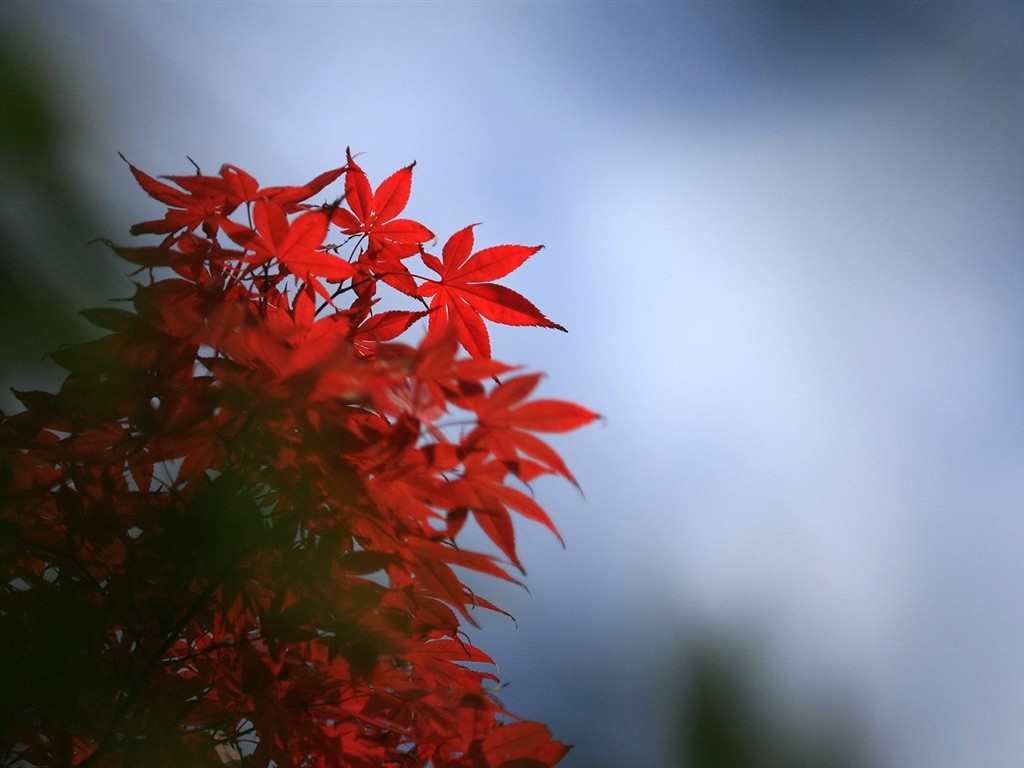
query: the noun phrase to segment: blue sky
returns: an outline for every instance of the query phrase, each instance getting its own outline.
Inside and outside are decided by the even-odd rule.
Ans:
[[[52,47],[65,97],[92,115],[73,162],[117,215],[115,238],[154,211],[132,184],[116,152],[151,173],[188,172],[187,154],[208,171],[230,161],[269,183],[297,183],[341,162],[349,145],[373,179],[417,160],[410,213],[444,236],[478,220],[477,242],[547,245],[511,282],[571,334],[525,328],[494,333],[496,357],[548,372],[544,395],[579,400],[605,415],[605,423],[557,442],[587,493],[552,484],[537,489],[565,535],[567,550],[539,529],[521,528],[531,594],[491,588],[519,623],[491,622],[478,642],[499,660],[510,706],[579,745],[565,766],[662,766],[670,720],[664,682],[687,633],[707,628],[745,638],[766,665],[765,682],[792,718],[813,723],[818,695],[840,696],[862,724],[873,766],[1017,766],[1024,744],[1024,614],[1021,610],[1024,467],[1021,331],[1024,326],[1024,50],[1024,15],[1015,4],[389,3],[112,3],[12,5],[6,13],[34,26],[27,43]]]

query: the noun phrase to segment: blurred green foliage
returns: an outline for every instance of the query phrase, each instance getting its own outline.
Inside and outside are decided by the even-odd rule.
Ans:
[[[13,398],[6,392],[9,386],[24,388],[57,381],[57,369],[44,360],[45,354],[59,344],[82,339],[87,326],[76,319],[76,310],[95,302],[106,281],[106,269],[98,268],[100,249],[87,243],[102,233],[103,222],[70,160],[82,143],[84,117],[76,112],[78,104],[67,96],[68,80],[56,61],[48,59],[30,44],[32,35],[10,22],[0,30],[0,367],[3,371],[2,409],[12,409]]]
[[[681,768],[860,768],[865,765],[862,738],[857,721],[825,692],[815,692],[814,699],[817,705],[809,713],[794,704],[785,692],[767,689],[767,669],[757,659],[756,649],[745,639],[707,632],[695,636],[685,647],[676,733],[676,750]]]

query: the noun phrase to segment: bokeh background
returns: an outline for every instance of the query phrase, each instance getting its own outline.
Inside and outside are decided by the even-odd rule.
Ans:
[[[509,282],[572,333],[517,329],[494,333],[497,357],[548,372],[543,395],[577,400],[604,414],[604,423],[556,441],[586,493],[553,482],[536,489],[564,533],[566,550],[540,528],[520,528],[531,594],[494,584],[481,588],[518,620],[488,620],[475,641],[498,658],[508,706],[576,744],[566,768],[829,766],[1010,768],[1024,763],[1024,347],[1024,5],[1017,3],[327,3],[8,2],[0,6],[0,262],[5,410],[15,406],[5,387],[57,386],[59,373],[41,354],[87,329],[74,312],[132,292],[120,266],[91,237],[127,240],[128,225],[157,215],[116,154],[155,175],[238,164],[269,184],[299,183],[343,162],[348,145],[374,181],[418,160],[410,212],[444,237],[477,220],[479,244],[544,243],[547,247]]]

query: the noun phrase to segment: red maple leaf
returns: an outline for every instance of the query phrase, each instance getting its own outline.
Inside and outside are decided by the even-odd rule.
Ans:
[[[394,310],[390,310],[370,316],[361,323],[356,330],[353,343],[358,353],[364,356],[372,356],[378,344],[395,339],[403,333],[416,321],[428,313]]]
[[[549,320],[527,299],[513,290],[491,282],[508,274],[544,246],[503,245],[487,248],[473,254],[473,224],[453,234],[443,246],[442,259],[425,252],[421,256],[425,265],[439,275],[439,279],[426,281],[419,289],[420,296],[431,297],[430,308],[435,311],[430,315],[429,334],[437,333],[443,325],[449,324],[455,328],[459,342],[473,357],[491,357],[490,339],[482,318],[506,325],[547,327],[565,331],[564,327]]]
[[[240,245],[255,252],[251,260],[257,266],[275,258],[292,273],[304,279],[310,287],[325,298],[330,296],[317,278],[321,277],[337,283],[357,274],[356,269],[346,261],[321,249],[328,228],[329,214],[321,210],[308,211],[289,222],[284,209],[275,202],[259,201],[254,205],[253,216],[255,227],[252,229],[225,219],[220,223],[230,238]]]
[[[496,768],[514,766],[545,766],[554,765],[569,751],[568,747],[551,739],[551,735],[546,726],[535,722],[524,721],[507,724],[491,732],[483,742],[483,752],[487,765]]]
[[[336,168],[322,173],[305,185],[261,188],[256,179],[246,172],[234,166],[226,164],[221,167],[219,176],[209,176],[198,173],[191,175],[172,175],[163,177],[181,188],[177,189],[150,176],[129,163],[130,169],[137,182],[150,196],[169,207],[163,218],[135,224],[130,230],[133,235],[146,233],[167,234],[164,245],[175,243],[182,232],[191,232],[201,225],[205,233],[212,238],[224,218],[231,215],[241,204],[261,200],[270,200],[281,206],[288,212],[299,210],[299,203],[314,195],[336,179],[345,171],[345,167]]]
[[[555,473],[578,485],[577,481],[555,450],[531,432],[567,432],[583,426],[597,419],[598,415],[574,403],[549,399],[523,402],[535,389],[541,378],[540,374],[528,374],[508,379],[488,393],[471,395],[457,400],[459,407],[473,411],[478,418],[478,427],[469,433],[464,440],[464,445],[489,451],[520,479],[527,482],[542,474]]]
[[[565,545],[553,522],[544,510],[528,495],[505,484],[508,468],[500,462],[482,459],[483,453],[475,453],[465,460],[465,470],[462,477],[452,482],[450,492],[455,502],[447,518],[449,536],[454,537],[462,527],[468,512],[472,512],[475,520],[483,531],[502,552],[521,572],[526,573],[516,551],[514,531],[510,509],[527,518],[543,525]]]
[[[421,244],[434,238],[434,234],[420,223],[410,219],[396,218],[404,209],[408,201],[411,189],[413,163],[397,171],[386,179],[373,191],[365,172],[355,163],[349,150],[347,156],[348,163],[345,184],[345,200],[350,210],[340,207],[333,213],[332,221],[348,235],[363,234],[368,237],[368,245],[360,260],[366,268],[397,289],[409,295],[416,296],[416,284],[401,260],[417,253]]]

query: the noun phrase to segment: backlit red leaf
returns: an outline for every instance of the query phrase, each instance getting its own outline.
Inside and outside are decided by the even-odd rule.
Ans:
[[[520,722],[507,724],[495,730],[483,741],[483,753],[488,765],[492,768],[501,768],[502,765],[518,759],[532,759],[544,766],[552,766],[569,751],[569,747],[552,740],[550,732],[544,724],[533,722]]]
[[[497,246],[473,254],[473,224],[457,232],[444,244],[441,260],[429,253],[422,254],[424,264],[439,275],[439,279],[426,281],[420,288],[420,295],[431,299],[430,332],[437,333],[445,324],[453,327],[461,344],[473,357],[490,357],[490,339],[481,318],[508,325],[549,327],[564,331],[563,327],[549,320],[532,303],[511,289],[488,281],[504,276],[524,262],[541,248],[511,245]]]

